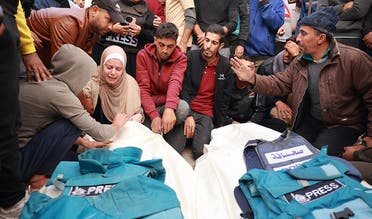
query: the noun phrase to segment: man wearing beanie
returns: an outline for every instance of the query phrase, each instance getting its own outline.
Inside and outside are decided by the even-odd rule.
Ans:
[[[372,60],[367,54],[355,48],[338,43],[333,36],[338,18],[335,10],[331,8],[326,8],[302,19],[299,33],[296,39],[303,51],[283,72],[268,76],[256,75],[254,66],[252,62],[241,60],[235,58],[231,59],[232,68],[240,80],[249,83],[256,92],[274,96],[284,96],[292,93],[293,97],[291,108],[294,113],[291,129],[304,137],[317,148],[328,145],[328,155],[341,156],[344,147],[355,143],[359,135],[365,132],[367,140],[372,138]]]

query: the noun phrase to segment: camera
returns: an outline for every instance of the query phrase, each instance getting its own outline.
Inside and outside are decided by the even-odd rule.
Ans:
[[[125,20],[125,22],[120,24],[124,25],[127,25],[131,23],[134,24],[136,23],[136,18],[131,16],[126,16],[124,20]]]
[[[0,26],[3,22],[3,19],[4,15],[2,7],[0,5]]]

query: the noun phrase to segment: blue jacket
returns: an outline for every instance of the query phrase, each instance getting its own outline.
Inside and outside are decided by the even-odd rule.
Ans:
[[[46,219],[50,218],[59,219],[69,218],[69,219],[92,218],[102,219],[121,218],[139,218],[158,219],[169,218],[182,219],[183,217],[180,208],[180,204],[174,191],[162,182],[165,180],[165,170],[160,159],[139,161],[142,153],[141,149],[133,147],[126,147],[110,151],[106,149],[95,149],[87,151],[79,155],[79,162],[61,162],[55,170],[47,186],[53,184],[56,188],[49,188],[55,191],[62,191],[60,196],[53,198],[45,194],[37,192],[32,193],[29,200],[25,206],[22,213],[21,218],[30,218]]]
[[[253,169],[247,172],[239,181],[240,187],[248,200],[253,210],[255,218],[274,218],[279,219],[300,217],[304,219],[323,218],[329,218],[330,213],[335,212],[339,212],[347,207],[352,210],[356,218],[371,218],[372,214],[372,190],[362,186],[359,182],[346,176],[345,172],[349,169],[342,163],[329,158],[323,149],[316,157],[309,161],[294,169],[289,170],[273,172],[265,170]]]
[[[274,54],[275,38],[277,31],[284,23],[284,5],[282,0],[271,0],[263,1],[263,3],[259,3],[258,0],[250,0],[250,18],[249,33],[247,42],[245,45],[245,53],[249,55],[260,55],[273,56]]]

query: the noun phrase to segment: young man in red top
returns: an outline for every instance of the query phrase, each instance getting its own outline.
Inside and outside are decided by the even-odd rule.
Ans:
[[[178,28],[172,23],[165,22],[159,25],[155,33],[155,39],[154,43],[148,44],[137,54],[136,67],[136,79],[140,87],[141,101],[145,114],[145,118],[144,125],[150,127],[153,132],[163,134],[166,141],[177,150],[182,145],[184,145],[182,133],[183,129],[182,124],[189,112],[189,107],[187,103],[179,98],[181,90],[187,63],[186,56],[177,45],[176,41],[178,36]]]
[[[182,90],[181,94],[181,98],[187,101],[190,107],[190,115],[185,119],[184,130],[184,134],[188,139],[192,139],[192,145],[191,146],[194,159],[200,157],[203,153],[204,144],[209,143],[211,135],[211,130],[215,127],[223,126],[229,124],[233,121],[227,114],[231,88],[234,83],[233,75],[230,67],[229,60],[219,54],[219,50],[224,46],[223,40],[224,34],[223,26],[216,24],[212,24],[206,29],[203,46],[202,50],[193,50],[188,53],[188,63]]]

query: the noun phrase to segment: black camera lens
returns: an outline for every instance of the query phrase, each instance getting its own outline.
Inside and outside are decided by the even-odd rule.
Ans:
[[[131,23],[133,20],[133,18],[129,16],[125,18],[125,20],[127,23]]]

